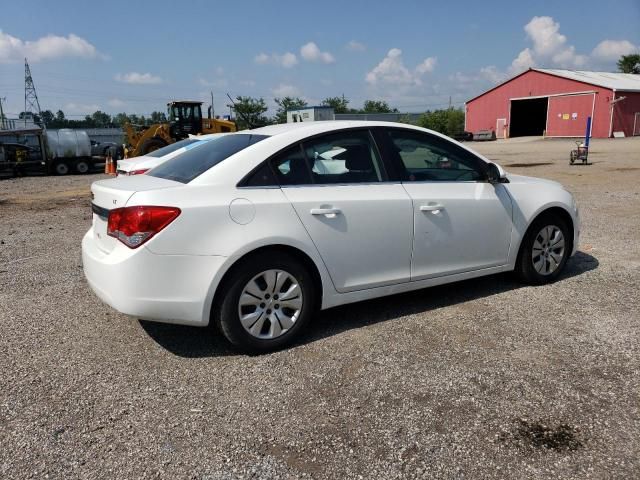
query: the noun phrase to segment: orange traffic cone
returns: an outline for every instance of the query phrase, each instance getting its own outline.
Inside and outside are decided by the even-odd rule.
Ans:
[[[105,174],[109,174],[110,172],[110,157],[108,154],[105,158],[105,168],[104,172]]]

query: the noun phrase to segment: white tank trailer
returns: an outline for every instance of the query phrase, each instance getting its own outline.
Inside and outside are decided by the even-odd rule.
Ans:
[[[60,175],[65,175],[73,171],[77,173],[87,173],[93,165],[91,153],[91,145],[89,137],[86,131],[71,129],[60,129],[56,130],[46,130],[46,139],[45,139],[47,158],[50,163],[51,172]]]

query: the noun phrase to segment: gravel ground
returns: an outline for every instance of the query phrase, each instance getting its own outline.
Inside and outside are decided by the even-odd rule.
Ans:
[[[333,309],[319,315],[307,336],[294,348],[263,356],[236,355],[213,331],[141,322],[123,316],[101,303],[89,289],[81,272],[80,241],[90,222],[88,188],[101,175],[21,178],[0,183],[0,478],[187,478],[191,479],[290,478],[640,478],[640,213],[640,140],[594,141],[591,166],[568,166],[569,141],[520,139],[472,145],[511,171],[561,180],[578,198],[584,223],[580,249],[556,284],[536,288],[519,285],[508,275],[499,275]]]

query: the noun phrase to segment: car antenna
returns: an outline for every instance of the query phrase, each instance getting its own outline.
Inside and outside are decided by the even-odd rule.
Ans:
[[[242,111],[237,109],[236,103],[233,100],[229,93],[225,93],[231,102],[233,107],[237,114],[239,114],[245,122],[246,122],[250,129],[253,129],[254,127],[253,123],[249,120],[247,116]]]

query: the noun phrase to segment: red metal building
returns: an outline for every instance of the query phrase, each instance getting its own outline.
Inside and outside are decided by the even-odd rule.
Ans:
[[[587,117],[592,117],[591,136],[597,138],[609,138],[616,132],[624,132],[625,136],[640,135],[640,75],[615,73],[545,69],[530,69],[466,102],[465,130],[475,133],[481,130],[494,130],[498,138],[543,135],[551,137],[578,137],[585,136]]]

